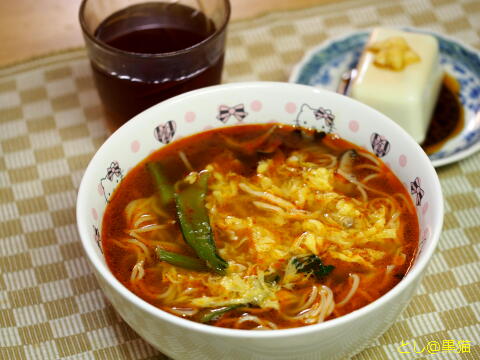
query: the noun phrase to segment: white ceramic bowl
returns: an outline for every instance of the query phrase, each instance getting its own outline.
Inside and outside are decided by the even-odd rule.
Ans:
[[[216,86],[190,92],[161,103],[136,116],[117,131],[103,144],[91,161],[81,182],[77,203],[77,221],[82,243],[101,287],[122,318],[142,337],[165,354],[175,359],[338,359],[350,356],[359,351],[388,328],[406,305],[415,291],[438,242],[443,220],[443,199],[438,177],[428,158],[415,141],[401,128],[382,114],[352,99],[330,92],[301,85],[284,83],[252,82]],[[100,248],[101,221],[109,195],[129,170],[153,151],[176,139],[214,127],[256,123],[276,122],[320,128],[328,123],[327,117],[333,121],[333,130],[342,137],[375,153],[387,163],[409,190],[416,206],[420,227],[419,251],[412,268],[398,285],[376,301],[345,316],[315,325],[285,330],[257,331],[225,329],[193,322],[166,313],[144,301],[125,288],[109,271]],[[115,161],[117,166],[108,170]],[[219,117],[221,106],[225,110]],[[246,117],[240,116],[244,110]],[[111,181],[107,175],[110,170]]]

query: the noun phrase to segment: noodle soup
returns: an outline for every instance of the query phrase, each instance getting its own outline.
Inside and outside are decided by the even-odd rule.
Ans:
[[[244,329],[283,329],[314,324],[344,315],[370,303],[394,287],[409,269],[418,246],[419,228],[414,205],[402,184],[388,168],[374,155],[336,136],[283,125],[268,124],[226,127],[208,131],[179,140],[155,152],[128,173],[111,197],[103,218],[102,243],[107,264],[117,279],[141,298],[165,311],[190,320],[221,327]]]

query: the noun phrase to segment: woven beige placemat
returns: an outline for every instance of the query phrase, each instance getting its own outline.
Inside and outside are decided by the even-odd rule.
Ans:
[[[119,317],[100,291],[81,248],[76,228],[75,213],[76,191],[87,163],[107,135],[87,59],[83,49],[47,57],[0,70],[0,359],[133,359],[166,358],[143,341]],[[480,153],[460,162],[438,170],[446,200],[445,226],[439,246],[419,290],[408,307],[388,331],[353,359],[480,359]],[[344,0],[337,3],[294,12],[277,13],[231,25],[229,33],[224,81],[265,80],[286,81],[293,66],[308,49],[329,38],[355,29],[379,25],[407,25],[430,29],[456,37],[480,49],[480,0],[403,0]]]

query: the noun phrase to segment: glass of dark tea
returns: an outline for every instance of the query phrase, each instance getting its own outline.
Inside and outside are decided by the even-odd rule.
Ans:
[[[83,0],[80,9],[79,18],[92,68],[96,86],[104,107],[109,128],[113,131],[135,115],[159,102],[190,90],[220,83],[224,58],[226,30],[230,15],[230,4],[228,0],[165,0],[161,1],[115,0]]]

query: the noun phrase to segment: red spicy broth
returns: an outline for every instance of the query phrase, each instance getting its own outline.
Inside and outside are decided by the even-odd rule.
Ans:
[[[102,243],[107,263],[112,272],[127,288],[146,301],[168,312],[184,318],[217,326],[242,329],[280,329],[314,324],[344,315],[370,303],[390,290],[403,278],[414,258],[418,242],[419,228],[414,205],[400,181],[377,157],[335,135],[301,131],[291,126],[267,124],[227,127],[204,132],[175,142],[158,150],[129,172],[111,198],[103,218]],[[229,265],[222,275],[210,269],[191,270],[159,260],[157,253],[159,249],[199,260],[198,253],[183,239],[175,202],[163,206],[146,164],[152,162],[160,162],[171,183],[195,184],[202,172],[208,172],[208,187],[204,201],[217,255]]]

